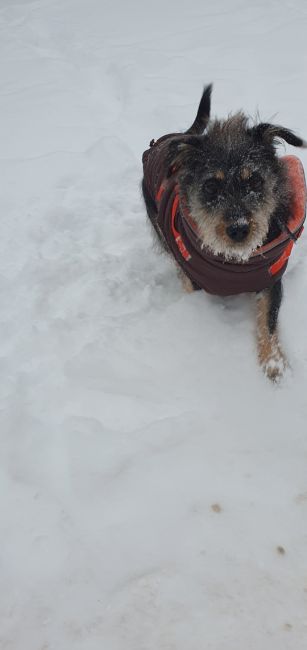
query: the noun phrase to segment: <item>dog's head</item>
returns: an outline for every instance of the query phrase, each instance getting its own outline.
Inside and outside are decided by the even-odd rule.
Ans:
[[[177,174],[180,198],[189,211],[198,228],[198,232],[204,247],[229,259],[241,261],[247,260],[250,256],[266,240],[273,218],[284,220],[289,208],[291,193],[282,163],[276,155],[276,146],[280,138],[295,146],[303,146],[304,142],[288,129],[270,124],[262,123],[251,127],[243,113],[238,113],[223,121],[210,121],[206,132],[202,135],[184,134],[175,138],[170,144],[168,161],[171,169]]]

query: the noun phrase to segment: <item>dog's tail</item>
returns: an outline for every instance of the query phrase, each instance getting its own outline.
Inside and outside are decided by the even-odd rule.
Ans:
[[[202,134],[206,127],[208,123],[210,115],[211,98],[212,84],[205,87],[198,109],[196,117],[192,125],[185,133],[193,135],[198,135]]]

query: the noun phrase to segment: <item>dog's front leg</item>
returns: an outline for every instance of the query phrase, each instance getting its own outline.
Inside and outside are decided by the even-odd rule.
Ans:
[[[195,284],[197,283],[192,282],[177,262],[176,261],[177,273],[177,274],[181,282],[183,290],[187,293],[192,293],[192,292],[200,290],[200,287]]]
[[[282,351],[279,340],[277,323],[279,310],[282,298],[282,284],[280,279],[271,289],[267,289],[257,294],[257,345],[259,362],[267,377],[274,381],[278,381],[282,376],[287,365],[286,357]]]

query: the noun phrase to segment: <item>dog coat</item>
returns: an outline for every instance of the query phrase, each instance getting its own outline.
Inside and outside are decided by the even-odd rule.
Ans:
[[[154,227],[162,236],[177,262],[196,287],[203,289],[208,293],[222,296],[233,295],[245,292],[257,292],[274,285],[282,276],[286,269],[294,242],[302,232],[305,218],[306,190],[304,172],[300,160],[295,156],[286,156],[281,159],[286,168],[288,177],[293,190],[293,199],[290,216],[287,225],[289,232],[283,232],[273,240],[258,248],[247,261],[237,262],[230,262],[202,247],[195,225],[187,211],[180,208],[177,179],[174,172],[168,179],[166,163],[169,139],[178,137],[178,134],[171,134],[151,143],[151,147],[143,153],[144,184],[156,207],[156,216],[151,219]]]

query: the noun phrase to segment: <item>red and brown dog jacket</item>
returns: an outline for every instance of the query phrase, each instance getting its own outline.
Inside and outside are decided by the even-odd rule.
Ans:
[[[289,233],[284,232],[270,242],[258,248],[246,262],[227,262],[222,256],[216,255],[203,248],[190,217],[180,209],[177,181],[174,173],[167,179],[166,158],[169,138],[178,135],[174,134],[161,138],[143,153],[144,184],[156,206],[157,216],[153,224],[162,234],[175,259],[192,282],[209,293],[224,296],[238,294],[244,292],[257,292],[272,286],[284,274],[294,243]],[[287,227],[296,240],[300,236],[305,218],[306,190],[304,172],[300,160],[295,156],[286,156],[281,159],[286,168],[293,191],[293,199],[290,216]]]

